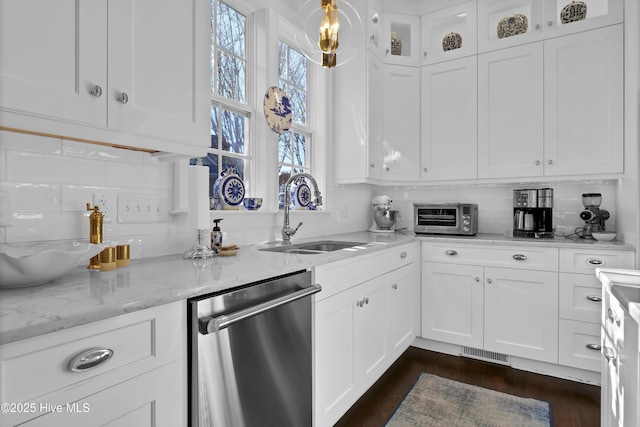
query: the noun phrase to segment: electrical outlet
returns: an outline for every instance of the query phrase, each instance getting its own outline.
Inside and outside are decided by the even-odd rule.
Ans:
[[[164,222],[166,214],[162,196],[157,195],[139,194],[131,194],[127,195],[118,195],[118,223],[145,223]]]
[[[105,218],[106,219],[111,219],[116,213],[116,197],[115,193],[111,192],[102,192],[98,193],[93,193],[93,206],[97,205]]]

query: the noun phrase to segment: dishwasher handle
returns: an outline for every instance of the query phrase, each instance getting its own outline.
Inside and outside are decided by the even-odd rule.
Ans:
[[[217,332],[230,326],[235,323],[283,305],[311,295],[321,291],[322,287],[319,285],[312,285],[312,286],[281,297],[276,299],[272,300],[226,315],[198,319],[200,333],[204,335]]]

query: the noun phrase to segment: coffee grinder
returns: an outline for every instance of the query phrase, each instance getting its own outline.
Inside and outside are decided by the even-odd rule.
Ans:
[[[585,222],[581,237],[587,239],[593,239],[592,232],[598,232],[605,231],[605,221],[610,218],[610,213],[606,210],[600,208],[602,200],[602,193],[584,193],[582,196],[582,202],[585,209],[579,214],[580,218]]]
[[[513,195],[514,220],[513,227],[513,233],[514,237],[546,238],[553,238],[552,210],[553,206],[553,188],[543,188],[541,189],[522,189],[514,190]]]

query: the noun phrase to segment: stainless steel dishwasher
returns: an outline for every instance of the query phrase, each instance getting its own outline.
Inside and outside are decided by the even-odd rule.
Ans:
[[[189,425],[193,427],[312,426],[312,306],[311,295],[321,290],[320,286],[311,284],[311,272],[302,271],[252,284],[223,293],[207,295],[189,300],[189,396],[190,402]]]

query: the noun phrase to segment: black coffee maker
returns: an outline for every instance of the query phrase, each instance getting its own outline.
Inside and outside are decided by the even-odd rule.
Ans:
[[[552,208],[553,208],[553,188],[542,188],[540,189],[522,189],[514,190],[513,195],[513,206],[514,210],[513,233],[514,237],[547,238],[553,238]]]

